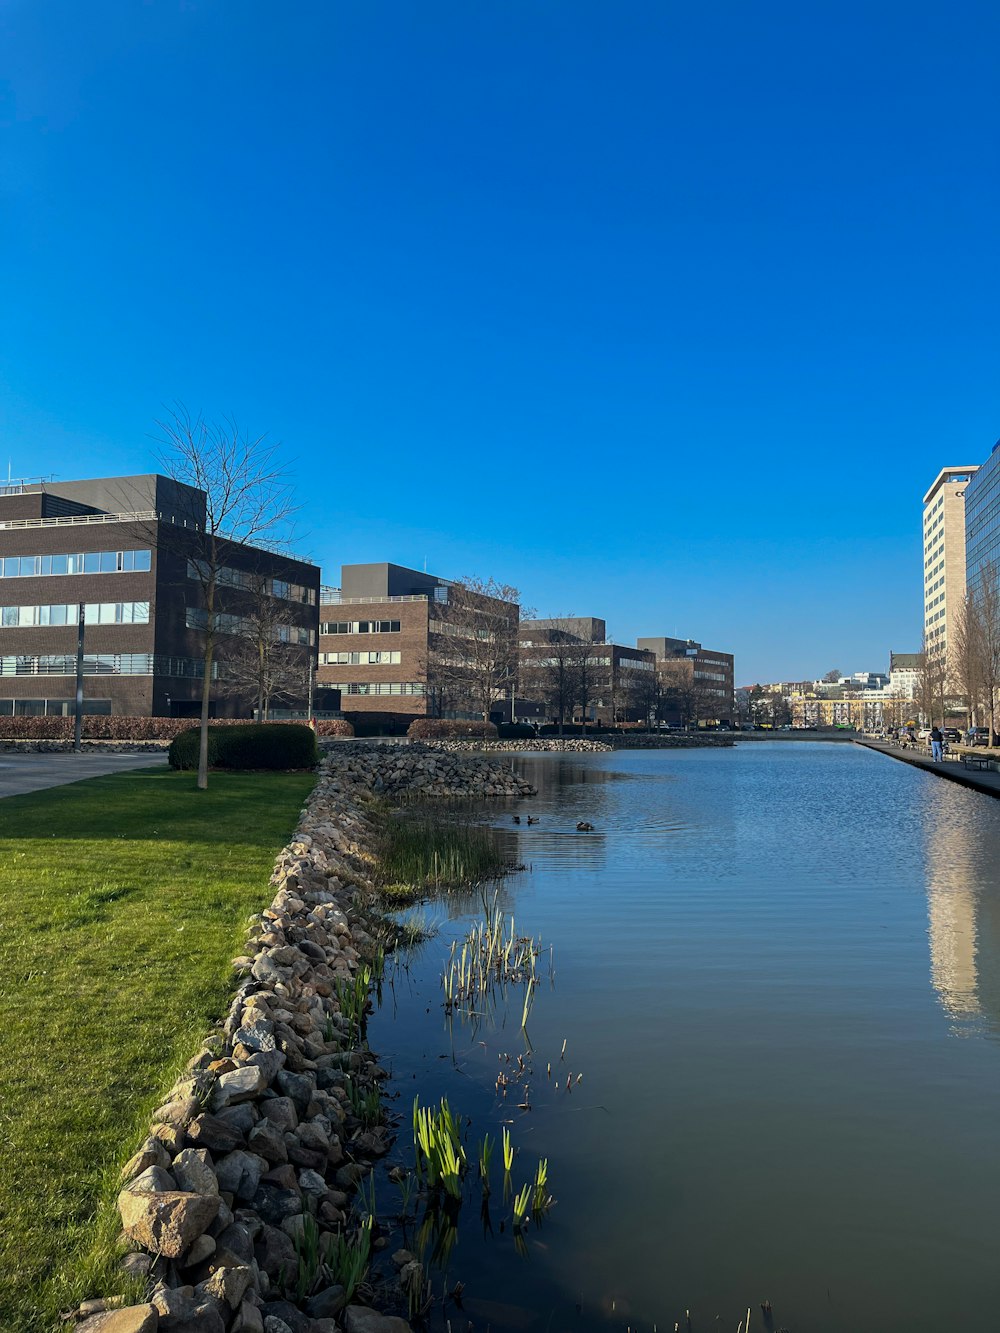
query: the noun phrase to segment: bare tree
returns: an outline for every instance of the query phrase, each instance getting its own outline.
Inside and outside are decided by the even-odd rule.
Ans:
[[[665,707],[671,707],[678,714],[681,724],[686,727],[697,718],[698,711],[693,670],[693,664],[689,659],[677,658],[663,661],[657,664],[661,687],[661,698]]]
[[[831,669],[830,671],[826,672],[822,679],[824,683],[835,684],[841,679],[841,673],[839,669]]]
[[[979,716],[983,701],[983,639],[980,609],[973,591],[969,589],[957,616],[953,636],[953,676],[966,701],[967,726],[975,725]]]
[[[218,639],[218,598],[224,550],[229,542],[279,549],[286,544],[280,539],[294,511],[288,477],[278,461],[278,445],[268,443],[265,436],[249,437],[232,418],[213,424],[179,406],[156,424],[160,432],[158,463],[171,478],[205,493],[205,521],[201,531],[183,534],[193,555],[190,567],[200,587],[203,613],[203,672],[198,789],[208,789],[208,731],[213,667]]]
[[[928,646],[926,634],[920,657],[920,665],[918,679],[918,696],[922,715],[925,722],[944,721],[947,690],[947,664],[945,656],[938,650]]]
[[[582,728],[586,732],[589,711],[599,705],[603,694],[611,688],[611,663],[612,651],[609,646],[607,659],[599,649],[604,645],[598,639],[579,639],[575,647],[575,660],[572,668],[574,685],[574,704],[580,707]]]
[[[989,717],[991,745],[997,730],[997,696],[1000,689],[1000,568],[994,561],[987,561],[980,567],[978,580],[974,587],[974,594],[978,671],[984,707]]]
[[[429,656],[428,673],[432,688],[441,698],[453,701],[466,700],[487,722],[494,704],[514,694],[517,679],[520,596],[518,589],[495,580],[466,577],[448,586],[447,601],[432,601],[431,632],[434,636],[434,646]]]
[[[567,716],[571,717],[577,693],[576,671],[580,645],[579,637],[571,631],[569,621],[556,618],[533,630],[530,644],[522,645],[520,651],[520,687],[526,697],[541,703],[554,715],[558,728],[558,734],[562,735]]]
[[[311,650],[289,640],[282,602],[273,595],[271,578],[261,574],[251,576],[237,631],[219,645],[221,691],[235,697],[256,703],[257,722],[264,722],[274,702],[289,702],[304,697],[307,691]]]

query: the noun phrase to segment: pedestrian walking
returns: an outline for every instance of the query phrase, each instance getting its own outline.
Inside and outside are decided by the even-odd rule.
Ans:
[[[930,735],[932,759],[935,762],[942,760],[943,756],[943,736],[937,725],[934,725],[931,730]]]

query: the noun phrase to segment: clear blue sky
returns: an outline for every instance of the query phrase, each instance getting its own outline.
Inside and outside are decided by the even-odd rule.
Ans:
[[[0,458],[17,474],[98,475],[151,469],[151,423],[170,399],[269,433],[286,443],[304,495],[302,546],[335,581],[341,562],[391,559],[448,576],[476,574],[514,583],[541,614],[599,614],[618,638],[675,632],[736,653],[738,682],[885,667],[889,651],[920,648],[920,497],[942,465],[983,460],[1000,431],[998,403],[998,6],[994,3],[858,3],[524,0],[275,3],[271,0],[7,0],[0,12],[2,65]]]

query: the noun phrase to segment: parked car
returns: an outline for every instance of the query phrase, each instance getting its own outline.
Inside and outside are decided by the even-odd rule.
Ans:
[[[957,728],[951,727],[945,727],[941,729],[944,741],[950,743],[958,743],[961,739],[961,733]]]
[[[918,742],[929,742],[931,728],[927,727],[922,727],[917,733],[917,738]]]
[[[990,744],[990,729],[987,727],[973,727],[967,732],[966,741],[970,746],[981,746],[988,747]]]

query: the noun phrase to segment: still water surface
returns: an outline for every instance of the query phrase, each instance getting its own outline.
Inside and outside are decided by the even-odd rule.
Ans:
[[[509,812],[495,817],[526,870],[506,880],[501,893],[519,928],[554,947],[555,981],[540,986],[528,1025],[533,1052],[526,1111],[521,1084],[500,1099],[493,1084],[506,1056],[524,1052],[518,1000],[505,1028],[448,1025],[441,1007],[440,976],[449,945],[479,913],[468,898],[433,905],[441,932],[413,954],[369,1027],[371,1045],[393,1069],[402,1122],[396,1159],[409,1157],[409,1102],[445,1096],[472,1121],[471,1141],[509,1120],[521,1152],[514,1187],[546,1156],[556,1208],[528,1237],[526,1259],[496,1229],[505,1209],[495,1198],[493,1235],[484,1237],[474,1205],[446,1265],[448,1285],[465,1282],[464,1311],[446,1311],[455,1330],[654,1329],[670,1331],[689,1308],[693,1330],[734,1329],[752,1304],[754,1329],[765,1328],[758,1303],[772,1301],[776,1327],[800,1331],[995,1330],[1000,1324],[1000,885],[1000,802],[854,745],[757,743],[732,748],[517,759],[540,792],[517,809],[541,822],[515,829]],[[569,1095],[563,1088],[568,1072],[585,1076]],[[595,824],[595,833],[576,833],[578,818]]]

